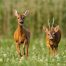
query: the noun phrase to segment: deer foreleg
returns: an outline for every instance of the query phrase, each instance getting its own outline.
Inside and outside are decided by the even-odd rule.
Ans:
[[[21,57],[22,56],[20,50],[20,46],[17,42],[16,44],[16,49],[19,57]]]
[[[23,44],[23,53],[22,51],[23,54],[21,55],[25,55],[25,44]]]
[[[26,55],[28,58],[28,47],[30,46],[26,45]]]

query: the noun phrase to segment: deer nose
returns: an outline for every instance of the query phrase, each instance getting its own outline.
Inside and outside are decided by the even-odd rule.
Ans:
[[[52,40],[53,38],[51,35],[49,39]]]
[[[23,24],[23,20],[20,20],[20,23]]]
[[[20,23],[23,23],[23,21],[20,21]]]

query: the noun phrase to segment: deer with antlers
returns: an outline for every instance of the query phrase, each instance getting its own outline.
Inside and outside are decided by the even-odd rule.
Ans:
[[[58,46],[59,43],[61,38],[61,31],[59,25],[55,26],[54,25],[54,19],[53,17],[53,22],[51,27],[49,21],[48,20],[48,25],[49,27],[48,28],[43,26],[43,30],[45,31],[46,35],[46,44],[49,49],[49,54],[52,54],[54,56],[57,54]]]
[[[16,31],[14,33],[14,39],[16,43],[16,49],[19,57],[20,57],[26,54],[27,58],[28,56],[28,51],[29,45],[30,35],[30,31],[25,28],[24,25],[24,21],[26,16],[28,15],[29,11],[27,10],[22,14],[18,13],[16,9],[14,12],[14,13],[17,18],[18,21],[18,25]],[[23,51],[21,55],[20,46],[22,43],[23,45]]]

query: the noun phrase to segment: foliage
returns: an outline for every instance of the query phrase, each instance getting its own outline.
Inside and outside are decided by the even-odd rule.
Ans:
[[[25,27],[30,28],[30,30],[32,34],[33,37],[37,37],[41,35],[42,31],[42,29],[43,25],[47,25],[48,19],[50,19],[50,24],[53,17],[55,18],[55,24],[59,24],[61,28],[63,35],[66,36],[66,32],[65,34],[66,30],[66,27],[65,29],[66,25],[66,21],[65,23],[66,19],[66,15],[65,17],[66,11],[66,4],[65,6],[66,2],[65,0],[50,0],[52,1],[48,0],[29,0],[31,1],[27,0],[0,0],[0,35],[8,36],[9,37],[10,35],[10,38],[13,34],[17,26],[17,19],[14,15],[14,9],[17,9],[18,11],[18,12],[22,13],[27,9],[28,9],[30,13],[29,14],[25,19]]]
[[[58,55],[54,57],[50,56],[49,57],[48,50],[45,43],[43,39],[38,39],[34,40],[32,39],[30,43],[29,52],[29,56],[27,60],[25,56],[20,59],[19,59],[16,51],[15,44],[12,39],[6,39],[2,38],[1,40],[0,38],[0,66],[66,66],[66,50],[65,43],[66,39],[62,39],[59,45],[58,54]],[[39,41],[40,40],[42,41]]]

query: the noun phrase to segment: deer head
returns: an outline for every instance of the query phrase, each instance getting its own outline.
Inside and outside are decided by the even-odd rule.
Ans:
[[[59,27],[59,25],[56,25],[58,26],[51,28],[53,29],[48,29],[47,27],[43,27],[43,29],[45,32],[48,38],[48,39],[53,40],[55,37],[57,31],[58,33]]]
[[[14,10],[14,13],[17,18],[18,22],[18,24],[22,25],[24,22],[25,17],[28,15],[29,11],[27,10],[22,14],[18,13],[17,10]]]

